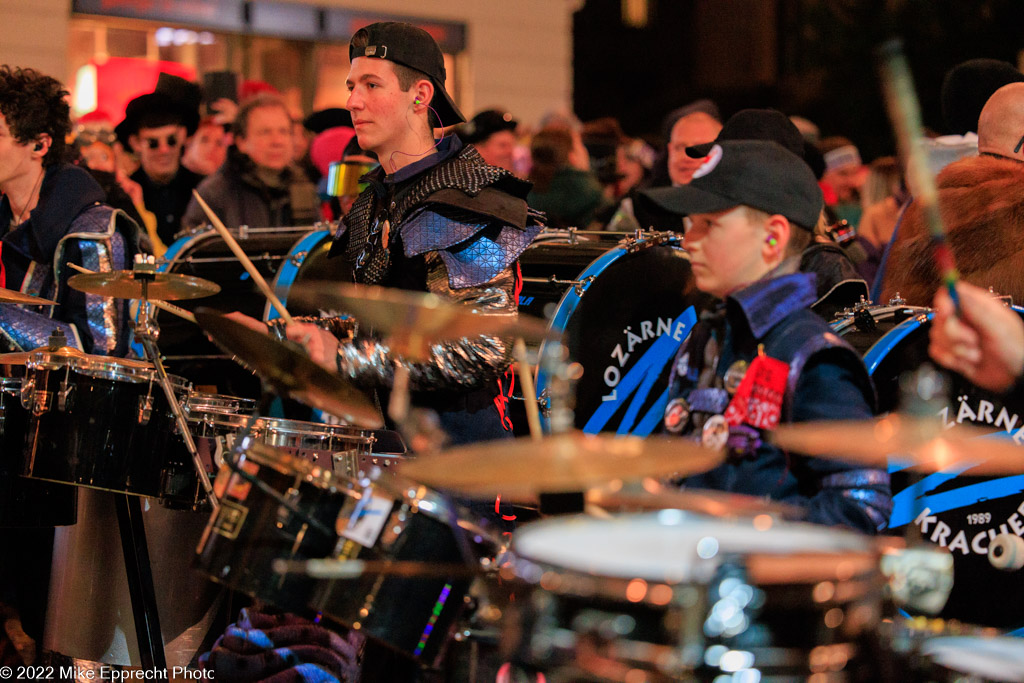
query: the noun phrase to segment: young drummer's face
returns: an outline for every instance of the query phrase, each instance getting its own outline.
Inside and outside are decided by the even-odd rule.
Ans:
[[[770,269],[764,258],[764,248],[769,235],[764,224],[750,220],[742,206],[720,212],[692,215],[683,221],[685,226],[684,247],[689,253],[696,284],[700,290],[722,298],[736,290],[759,279]]]
[[[386,150],[405,134],[410,125],[406,118],[415,95],[412,89],[402,92],[392,63],[384,59],[357,57],[352,62],[346,85],[349,91],[349,98],[346,106],[350,111],[360,148],[378,153]]]

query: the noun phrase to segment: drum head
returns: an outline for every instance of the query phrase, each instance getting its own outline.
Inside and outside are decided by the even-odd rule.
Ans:
[[[949,549],[954,559],[954,586],[940,617],[1002,628],[1024,626],[1024,583],[1019,572],[997,570],[989,563],[987,552],[992,538],[1001,533],[1024,534],[1024,486],[1019,475],[1003,477],[971,477],[969,468],[965,473],[910,474],[898,471],[892,471],[893,509],[889,527],[896,533],[909,534],[909,525],[914,524],[925,540]],[[899,376],[928,362],[928,336],[931,323],[930,315],[921,315],[897,325],[867,351],[865,361],[875,383],[881,411],[896,410],[900,399]],[[995,438],[1006,438],[1024,446],[1024,405],[1015,393],[1004,396],[979,388],[958,375],[950,374],[949,403],[938,410],[939,415],[947,424],[962,423],[985,429]],[[1022,449],[1020,469],[1024,472],[1024,453]],[[1023,318],[1024,309],[1015,309]]]
[[[641,242],[634,248],[618,247],[601,256],[581,274],[580,279],[595,277],[580,297],[571,288],[564,296],[552,321],[552,329],[563,331],[570,358],[582,366],[583,375],[576,385],[575,426],[589,433],[608,431],[646,436],[660,424],[667,396],[667,383],[675,353],[703,311],[711,308],[715,299],[696,289],[687,255],[676,244],[668,243],[648,246]],[[538,393],[546,388],[549,380],[543,370],[538,375]]]
[[[815,575],[808,577],[787,572],[785,577],[774,571],[761,577],[772,583],[787,581],[810,583],[835,578],[836,564],[824,560],[828,556],[838,557],[849,563],[854,555],[867,561],[860,563],[860,573],[872,566],[869,540],[856,534],[812,525],[779,523],[757,524],[744,520],[725,521],[675,510],[666,510],[651,514],[620,515],[610,520],[583,516],[535,523],[517,531],[512,548],[514,555],[552,566],[607,577],[674,583],[705,580],[725,557],[744,557],[751,572],[768,567],[751,561],[756,557],[818,556],[812,566]]]

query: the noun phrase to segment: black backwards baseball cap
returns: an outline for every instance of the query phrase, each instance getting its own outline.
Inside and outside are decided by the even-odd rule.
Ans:
[[[817,223],[823,204],[823,196],[812,171],[802,158],[775,142],[759,140],[728,140],[713,144],[688,185],[650,189],[643,194],[663,210],[682,215],[719,212],[743,205],[772,214],[780,214],[800,228],[812,230]]]
[[[355,34],[349,46],[349,61],[362,57],[385,59],[419,71],[427,75],[434,85],[435,94],[430,105],[435,111],[443,126],[449,126],[466,120],[445,88],[446,72],[442,53],[435,40],[424,30],[411,24],[400,22],[378,22],[359,29]],[[361,34],[365,34],[367,42],[365,47],[355,47],[354,40]]]

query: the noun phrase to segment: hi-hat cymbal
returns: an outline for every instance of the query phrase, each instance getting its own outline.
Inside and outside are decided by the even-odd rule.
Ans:
[[[369,398],[342,378],[323,369],[302,352],[292,346],[250,329],[216,311],[201,307],[195,311],[197,322],[216,344],[239,359],[244,364],[272,385],[281,393],[312,407],[317,408],[357,426],[376,429],[384,426],[381,415]]]
[[[362,324],[373,328],[378,333],[402,340],[407,339],[426,343],[482,335],[521,337],[528,341],[540,341],[550,335],[545,321],[525,315],[500,314],[477,310],[468,305],[460,305],[449,302],[436,295],[380,287],[362,286],[345,283],[312,281],[297,284],[288,291],[289,300],[322,309],[332,309],[351,314]]]
[[[947,429],[938,418],[917,418],[895,413],[875,420],[857,421],[828,421],[793,424],[778,426],[771,439],[779,446],[796,453],[845,461],[884,469],[890,462],[904,464],[910,469],[928,472],[950,470],[963,471],[970,475],[1004,475],[1024,472],[1024,453],[1018,445],[980,428],[964,425],[956,425]]]
[[[18,304],[41,305],[58,305],[56,301],[4,288],[0,288],[0,304]]]
[[[650,437],[645,439],[632,436],[590,435],[574,431],[537,440],[525,438],[477,443],[399,464],[401,475],[431,487],[453,489],[475,497],[501,495],[511,500],[521,500],[540,493],[580,491],[612,481],[676,475],[684,476],[707,471],[723,462],[725,453],[704,448],[687,440],[670,437]]]
[[[175,273],[149,273],[146,295],[149,300],[171,301],[207,297],[218,293],[221,289],[218,284],[201,278]],[[144,278],[137,278],[135,272],[130,270],[111,272],[80,274],[71,277],[68,282],[71,287],[77,290],[107,297],[126,299],[142,299]]]

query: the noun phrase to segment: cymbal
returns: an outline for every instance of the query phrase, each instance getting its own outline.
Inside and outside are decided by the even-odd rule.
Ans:
[[[108,297],[126,299],[142,299],[144,279],[136,278],[134,271],[123,270],[110,272],[82,274],[72,276],[67,283],[76,290]],[[146,293],[148,299],[167,301],[200,298],[217,294],[221,289],[218,284],[197,277],[174,273],[152,273],[150,277]]]
[[[323,281],[297,283],[288,292],[289,301],[296,301],[301,305],[341,311],[352,315],[363,324],[373,328],[379,333],[416,342],[430,342],[482,335],[521,337],[528,341],[541,341],[549,335],[547,323],[540,319],[524,315],[492,313],[449,302],[434,294],[412,292],[389,288]]]
[[[686,440],[670,437],[651,437],[644,439],[632,436],[590,435],[575,431],[537,440],[524,438],[483,442],[460,447],[438,454],[400,463],[399,471],[401,475],[431,487],[453,489],[475,497],[501,495],[511,500],[524,499],[539,493],[580,491],[612,481],[674,475],[683,476],[706,471],[720,464],[724,458],[724,452],[710,450]]]
[[[939,418],[918,418],[894,413],[874,420],[858,421],[822,421],[778,426],[771,439],[784,449],[803,454],[840,460],[885,469],[889,463],[906,465],[908,469],[930,472],[956,469],[969,475],[1004,475],[1024,472],[1024,456],[1019,446],[1007,439],[998,438],[998,434],[974,426],[958,425],[945,429]]]
[[[0,304],[17,304],[40,305],[57,305],[59,304],[55,301],[5,288],[0,288]]]
[[[338,375],[326,371],[295,347],[254,331],[214,310],[201,307],[195,311],[198,325],[225,351],[236,356],[238,360],[275,387],[277,391],[314,408],[324,411],[356,426],[375,429],[383,427],[381,415],[370,399]]]
[[[634,491],[618,486],[606,486],[589,489],[584,493],[585,502],[611,512],[642,511],[655,511],[665,509],[674,509],[690,511],[714,517],[747,518],[765,514],[788,520],[802,520],[806,515],[802,508],[760,497],[702,489],[673,489],[653,479],[645,479],[640,490]]]

